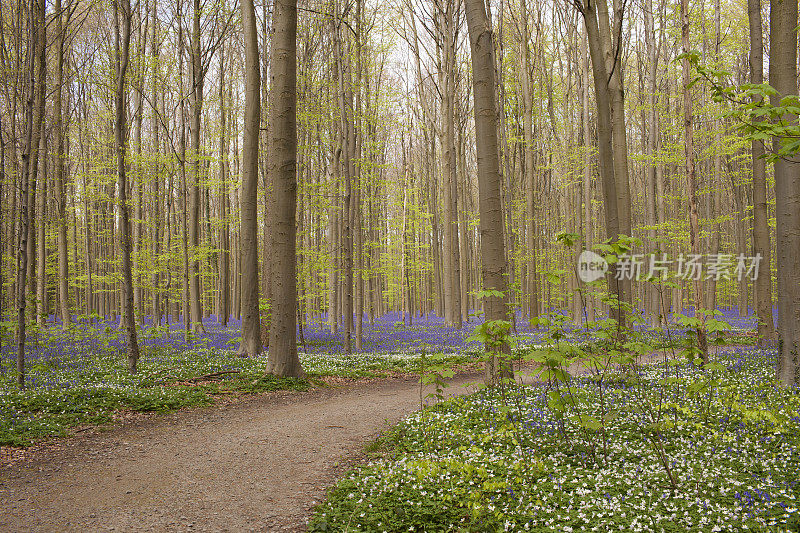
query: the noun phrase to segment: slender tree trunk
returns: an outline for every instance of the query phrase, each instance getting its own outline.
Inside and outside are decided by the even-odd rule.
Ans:
[[[27,285],[26,278],[28,271],[28,238],[30,234],[30,200],[29,191],[31,182],[37,171],[39,138],[43,116],[46,65],[45,64],[45,44],[46,40],[45,19],[45,8],[43,0],[31,0],[27,10],[28,20],[27,66],[28,74],[26,81],[23,119],[25,139],[21,156],[22,162],[22,185],[20,209],[19,242],[17,261],[17,369],[17,382],[20,389],[25,389],[25,361]]]
[[[589,82],[590,70],[587,38],[585,33],[581,38],[582,100],[582,124],[584,157],[583,162],[583,216],[584,248],[589,249],[594,241],[594,222],[592,216],[592,172],[591,135],[589,105]],[[585,320],[594,321],[596,309],[593,301],[587,296],[584,302],[586,307]]]
[[[261,352],[258,269],[258,248],[257,225],[259,131],[261,120],[260,87],[260,64],[258,48],[258,38],[253,0],[243,0],[241,5],[245,44],[245,71],[246,78],[242,170],[240,197],[240,214],[241,218],[240,239],[240,249],[242,324],[242,338],[239,349],[240,356],[255,356]]]
[[[691,251],[693,255],[700,256],[700,234],[698,210],[696,168],[694,158],[694,144],[693,103],[690,84],[691,82],[689,62],[685,57],[682,62],[683,82],[684,147],[687,181],[687,187],[689,195],[689,211]],[[698,276],[694,281],[695,315],[704,322],[701,314],[705,309],[705,291],[702,276]],[[683,53],[688,53],[690,49],[688,0],[681,0],[682,39]],[[704,364],[708,362],[708,355],[707,344],[704,326],[701,324],[696,331],[698,344]]]
[[[201,54],[201,40],[200,24],[201,4],[200,0],[193,0],[193,22],[191,44],[191,107],[192,113],[190,145],[190,171],[191,185],[188,190],[189,200],[188,227],[189,249],[189,289],[191,316],[191,330],[196,333],[204,333],[202,305],[200,262],[198,255],[200,243],[200,215],[201,193],[200,182],[201,178],[200,167],[200,132],[202,112],[204,76]]]
[[[159,327],[161,320],[161,264],[159,258],[161,251],[161,208],[162,204],[161,191],[160,158],[161,152],[160,131],[161,127],[158,115],[159,104],[158,83],[158,74],[160,70],[158,65],[159,51],[157,40],[158,19],[157,14],[158,3],[154,0],[151,9],[151,57],[152,65],[151,82],[152,116],[151,124],[153,140],[153,166],[152,170],[153,216],[154,220],[153,229],[153,262],[155,266],[152,277],[153,288],[152,299],[154,325]],[[167,307],[164,313],[170,312]]]
[[[40,138],[39,159],[37,187],[37,221],[36,230],[37,234],[36,243],[36,273],[37,277],[36,288],[36,324],[43,329],[49,314],[49,308],[47,299],[48,289],[46,237],[47,213],[48,204],[47,200],[49,187],[48,178],[48,140],[43,121],[43,130]]]
[[[230,315],[230,234],[228,218],[229,201],[228,170],[228,156],[227,104],[224,73],[225,69],[220,67],[220,137],[219,145],[220,154],[219,167],[220,177],[219,192],[220,214],[221,223],[219,228],[220,250],[218,262],[220,292],[219,299],[219,319],[222,326],[227,326]],[[220,53],[221,63],[224,63],[224,45]]]
[[[351,163],[354,169],[354,176],[355,188],[351,215],[353,223],[354,275],[355,322],[354,329],[356,352],[361,352],[363,336],[363,254],[361,192],[364,181],[362,174],[362,145],[363,139],[362,118],[362,103],[361,90],[363,71],[362,53],[364,36],[362,34],[363,30],[362,17],[363,0],[356,0],[356,34],[355,38],[356,54],[356,70],[354,83],[355,91],[354,105],[355,105],[352,121],[353,141]]]
[[[123,282],[125,289],[125,321],[128,355],[128,370],[132,373],[136,373],[139,353],[133,302],[133,284],[131,266],[131,241],[128,209],[126,167],[125,157],[127,136],[126,115],[126,74],[128,69],[132,11],[129,0],[114,0],[115,28],[116,73],[115,118],[114,125],[119,203],[121,221],[120,236]]]
[[[58,258],[58,287],[59,301],[61,308],[62,328],[66,330],[70,327],[71,323],[69,300],[69,286],[66,205],[66,198],[64,170],[64,138],[62,105],[64,58],[64,37],[63,16],[61,6],[61,0],[56,0],[55,4],[56,22],[56,80],[53,113],[55,122],[54,131],[56,148],[55,161],[55,198],[57,209],[56,215]]]
[[[648,157],[645,176],[646,184],[646,192],[645,197],[647,222],[652,228],[649,232],[649,249],[651,253],[660,254],[660,247],[657,241],[657,227],[660,212],[657,208],[657,173],[656,152],[658,145],[659,127],[657,104],[657,96],[659,48],[656,42],[652,0],[646,0],[644,16],[645,38],[648,59],[647,70],[647,105],[648,103],[646,134],[646,152]],[[660,304],[659,291],[657,286],[649,284],[646,287],[646,309],[652,325],[657,327],[663,323],[664,319]]]
[[[776,334],[773,316],[771,276],[771,253],[770,232],[768,224],[768,212],[765,151],[763,141],[754,139],[751,143],[753,188],[753,253],[761,256],[760,275],[754,282],[754,311],[758,318],[757,332],[763,343],[775,340]],[[763,84],[763,35],[760,0],[748,0],[750,44],[749,60],[750,66],[750,83],[755,84]],[[739,250],[740,254],[745,250]]]
[[[456,85],[455,81],[456,69],[456,33],[455,28],[460,2],[448,0],[444,2],[445,10],[441,13],[443,30],[441,37],[443,49],[443,71],[442,110],[443,132],[442,140],[443,174],[443,185],[445,193],[445,255],[447,259],[446,272],[446,281],[449,285],[446,289],[445,316],[446,324],[458,328],[462,327],[460,274],[461,264],[458,227],[457,157],[455,145],[455,107]]]
[[[608,83],[609,77],[604,54],[596,4],[592,2],[586,2],[582,8],[591,60],[595,91],[598,146],[598,164],[604,201],[606,232],[608,239],[617,240],[621,232],[620,212],[618,205],[617,183],[614,159],[614,145],[612,141],[613,125],[611,107],[611,95]],[[624,288],[621,282],[613,274],[607,278],[610,292],[620,300],[624,300]],[[611,311],[612,316],[621,322],[624,315],[613,305]]]
[[[342,313],[344,317],[344,347],[345,353],[352,353],[353,313],[353,248],[352,213],[353,195],[352,184],[354,172],[353,134],[352,93],[349,87],[351,82],[349,63],[345,61],[346,51],[344,42],[341,36],[343,22],[339,18],[338,6],[335,6],[336,16],[334,31],[336,62],[336,70],[338,74],[338,84],[340,119],[340,136],[341,156],[344,160],[341,164],[344,176],[344,194],[340,219],[342,250],[343,287],[341,293]]]
[[[536,220],[535,189],[535,151],[533,131],[533,89],[531,75],[532,66],[530,58],[529,43],[528,15],[526,0],[520,0],[520,10],[522,33],[522,48],[523,68],[522,81],[523,109],[524,165],[523,173],[525,178],[527,226],[526,230],[527,258],[528,310],[528,317],[532,319],[538,316],[539,302],[537,275],[536,246]]]

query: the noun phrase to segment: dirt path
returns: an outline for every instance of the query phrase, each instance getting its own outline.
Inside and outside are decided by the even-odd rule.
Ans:
[[[80,440],[76,445],[44,453],[32,460],[0,468],[0,531],[302,531],[313,507],[324,495],[325,491],[346,468],[363,457],[363,446],[382,431],[419,407],[419,386],[413,377],[355,384],[348,387],[254,397],[231,405],[180,412],[135,423]],[[450,395],[470,392],[461,384],[481,378],[468,375],[457,378],[447,390]]]

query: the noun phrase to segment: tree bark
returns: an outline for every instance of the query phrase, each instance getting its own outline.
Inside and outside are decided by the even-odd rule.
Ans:
[[[230,315],[230,234],[228,218],[229,200],[230,192],[228,182],[229,171],[228,152],[227,106],[229,101],[226,99],[224,71],[224,45],[220,53],[220,58],[222,65],[220,69],[220,109],[219,172],[220,181],[219,188],[220,217],[221,221],[219,230],[220,252],[218,257],[219,265],[219,320],[222,326],[227,326]]]
[[[273,259],[274,263],[272,285],[273,302],[269,357],[266,372],[280,376],[301,378],[305,375],[298,357],[296,340],[297,336],[296,309],[297,304],[296,279],[296,199],[297,191],[296,170],[297,148],[296,109],[296,62],[297,0],[276,0],[274,7],[274,29],[272,48],[272,106],[271,110],[272,156],[272,174],[276,208],[272,233],[274,246]]]
[[[198,257],[200,242],[200,206],[201,202],[200,173],[200,131],[203,101],[204,75],[201,54],[201,40],[200,23],[201,5],[200,0],[193,0],[193,22],[191,44],[191,88],[190,97],[192,116],[190,131],[190,174],[191,182],[188,190],[189,200],[188,228],[189,248],[189,291],[191,315],[191,328],[194,333],[204,333],[202,304],[200,262]]]
[[[261,352],[260,317],[259,300],[257,215],[259,132],[261,120],[260,85],[260,64],[258,48],[258,38],[253,0],[243,0],[241,5],[245,45],[245,71],[246,80],[240,202],[240,215],[241,219],[240,238],[241,296],[242,320],[242,337],[238,352],[240,356],[255,356]]]
[[[611,100],[611,93],[608,82],[609,77],[596,4],[588,1],[580,8],[584,19],[592,68],[595,91],[598,146],[598,164],[604,201],[606,233],[608,239],[617,240],[622,230],[615,162],[615,147],[612,136],[613,128]],[[608,279],[610,292],[620,301],[624,300],[624,285],[612,274]],[[611,315],[622,324],[624,316],[616,306],[611,305]]]
[[[793,159],[780,158],[775,161],[776,233],[776,253],[778,308],[778,346],[777,377],[781,385],[788,387],[800,385],[800,285],[797,280],[797,274],[800,270],[800,163]],[[780,94],[771,96],[773,106],[780,105],[781,98],[798,95],[797,76],[797,42],[798,2],[787,0],[770,0],[770,50],[769,75],[770,85]],[[782,121],[797,125],[797,115],[783,116]],[[781,138],[774,138],[773,147],[776,152],[781,148]],[[771,275],[767,272],[759,272],[759,277]]]
[[[151,54],[152,68],[151,79],[152,119],[151,124],[153,140],[153,158],[154,162],[152,170],[153,213],[154,222],[153,227],[153,262],[155,266],[152,277],[153,289],[152,300],[154,325],[159,326],[161,321],[161,272],[159,256],[161,252],[161,207],[162,203],[160,183],[161,182],[160,167],[161,144],[160,139],[160,123],[158,113],[159,96],[158,92],[159,54],[159,47],[157,41],[157,34],[158,22],[157,13],[158,3],[154,0],[151,9]],[[165,309],[167,315],[169,310]]]
[[[689,197],[689,212],[691,252],[696,256],[700,254],[700,234],[698,209],[696,168],[694,158],[693,102],[690,87],[691,79],[689,61],[687,57],[682,60],[683,91],[684,148],[687,182],[687,190]],[[704,320],[701,314],[705,309],[705,290],[702,275],[694,280],[695,316],[701,319],[701,324],[696,330],[698,346],[704,363],[708,362],[707,342],[704,328],[702,324]],[[684,54],[690,52],[688,0],[681,0],[682,44]]]
[[[753,191],[753,223],[752,234],[754,255],[761,255],[760,271],[761,275],[754,281],[754,311],[758,318],[757,333],[762,342],[769,342],[776,339],[776,334],[773,316],[771,272],[772,256],[768,220],[768,212],[765,151],[763,141],[754,139],[751,143]],[[750,45],[749,59],[750,67],[750,83],[755,84],[763,84],[763,35],[760,0],[748,0],[748,6]],[[739,250],[740,254],[745,250]]]
[[[139,355],[133,300],[133,287],[131,263],[131,244],[130,227],[128,210],[126,164],[125,158],[127,137],[126,102],[126,74],[128,69],[132,14],[129,0],[114,0],[116,71],[115,113],[114,128],[117,165],[117,180],[120,217],[120,239],[122,259],[122,269],[125,299],[125,324],[128,354],[128,371],[136,374]]]
[[[57,209],[56,213],[58,260],[58,282],[59,300],[61,311],[62,327],[65,331],[71,324],[69,300],[69,285],[66,206],[66,198],[64,170],[64,138],[62,105],[64,58],[64,33],[63,16],[61,6],[61,0],[56,0],[55,4],[56,22],[56,80],[53,113],[55,122],[54,131],[56,148],[55,161],[55,198]]]
[[[456,65],[456,33],[455,28],[459,2],[452,0],[446,0],[444,8],[440,13],[442,30],[441,36],[443,57],[442,66],[442,137],[443,181],[445,205],[445,238],[446,276],[445,280],[448,285],[445,289],[445,323],[456,328],[462,328],[460,271],[461,263],[459,243],[458,218],[457,168],[455,142],[455,99],[456,85],[455,81]]]
[[[22,155],[22,185],[20,209],[19,242],[17,261],[17,366],[17,382],[20,389],[25,389],[26,306],[28,285],[26,281],[28,270],[28,238],[30,234],[30,184],[37,171],[39,139],[43,117],[46,67],[45,60],[45,50],[46,36],[44,0],[31,0],[28,6],[28,37],[26,62],[28,71],[25,90],[25,100],[23,108],[24,133],[25,137]]]
[[[521,44],[523,61],[522,85],[523,107],[524,166],[523,171],[526,188],[526,203],[527,225],[526,231],[527,255],[528,317],[532,319],[538,316],[539,308],[539,301],[537,277],[536,244],[536,235],[537,229],[536,214],[535,151],[533,131],[533,85],[531,77],[531,64],[529,46],[528,14],[526,0],[520,0],[520,12],[522,32],[522,40]]]
[[[504,297],[491,296],[483,300],[486,321],[508,320],[507,300],[508,294],[506,271],[507,265],[504,247],[501,192],[502,182],[499,157],[497,128],[498,110],[492,33],[483,0],[466,0],[465,4],[473,69],[473,90],[476,133],[481,247],[481,274],[483,289],[500,291]],[[511,377],[513,371],[498,357],[493,355],[486,363],[485,380],[489,385],[497,385],[502,378]],[[507,354],[511,351],[506,343],[498,349]]]

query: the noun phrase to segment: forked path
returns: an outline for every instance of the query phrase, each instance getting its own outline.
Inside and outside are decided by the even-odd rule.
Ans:
[[[347,466],[359,460],[365,443],[420,406],[420,388],[414,377],[359,383],[340,388],[326,388],[254,397],[224,406],[184,411],[123,426],[104,433],[80,439],[57,450],[35,454],[32,460],[0,467],[0,531],[302,531],[314,505]],[[448,394],[464,394],[472,389],[461,385],[481,378],[475,374],[457,378],[447,390]]]

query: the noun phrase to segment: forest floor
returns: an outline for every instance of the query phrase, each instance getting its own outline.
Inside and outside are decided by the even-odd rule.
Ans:
[[[186,409],[164,415],[131,414],[111,427],[93,428],[36,448],[19,459],[0,467],[0,531],[304,531],[315,505],[324,497],[327,489],[347,470],[368,458],[364,447],[397,422],[420,407],[421,398],[434,390],[430,387],[420,388],[418,375],[408,374],[383,379],[331,380],[333,386],[300,391],[279,391],[250,396],[239,396],[211,407]],[[444,396],[468,394],[483,377],[479,372],[461,373],[451,380]],[[647,359],[664,356],[654,352]]]
[[[66,439],[55,446],[43,447],[23,460],[0,467],[0,531],[303,531],[312,509],[324,496],[326,490],[343,472],[365,458],[365,445],[406,415],[421,407],[418,375],[386,379],[356,381],[345,386],[315,388],[308,391],[281,391],[243,398],[223,405],[178,411],[167,415],[137,417],[108,429]],[[453,379],[446,395],[464,394],[473,390],[462,385],[482,379],[479,374],[462,374]]]

